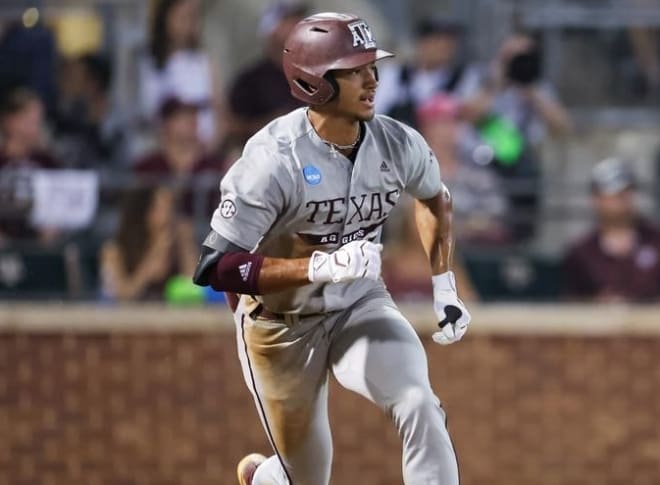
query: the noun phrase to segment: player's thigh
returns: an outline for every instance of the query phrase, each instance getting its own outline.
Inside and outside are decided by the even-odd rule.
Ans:
[[[430,391],[427,360],[423,346],[414,329],[393,303],[386,293],[361,301],[348,312],[347,320],[333,336],[330,352],[330,358],[333,372],[341,385],[362,395],[382,406],[386,406],[398,399],[401,394],[412,388],[419,388]]]
[[[290,327],[279,321],[254,320],[242,314],[237,323],[239,353],[245,379],[253,395],[262,421],[272,443],[282,456],[297,456],[309,442],[324,443],[329,440],[329,426],[326,413],[327,401],[324,390],[327,380],[327,342],[322,329],[312,327],[306,331]]]

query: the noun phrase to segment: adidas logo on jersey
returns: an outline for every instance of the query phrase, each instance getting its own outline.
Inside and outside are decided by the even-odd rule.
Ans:
[[[247,282],[252,264],[252,262],[250,261],[243,264],[239,265],[239,270],[241,277],[244,282]]]
[[[390,172],[390,170],[388,166],[384,160],[383,160],[380,166],[380,171],[383,172]]]

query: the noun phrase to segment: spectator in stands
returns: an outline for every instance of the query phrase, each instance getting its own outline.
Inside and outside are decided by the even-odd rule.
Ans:
[[[660,99],[660,28],[653,29],[649,27],[630,27],[628,33],[638,71],[641,75],[639,90],[643,95],[655,100]]]
[[[480,139],[471,125],[460,120],[460,104],[448,94],[437,94],[420,105],[417,111],[417,125],[439,161],[443,180],[451,192],[455,217],[454,228],[456,238],[463,244],[497,244],[509,241],[508,212],[508,202],[501,186],[501,182],[490,165],[492,152]]]
[[[64,62],[61,71],[61,99],[56,122],[56,145],[60,158],[67,160],[67,166],[77,168],[119,169],[125,167],[127,158],[127,135],[123,128],[125,125],[113,109],[111,95],[112,72],[110,61],[106,56],[99,54],[87,54]]]
[[[518,240],[527,240],[534,234],[540,179],[539,145],[546,135],[546,129],[553,135],[562,135],[571,131],[571,121],[569,115],[542,74],[541,50],[532,36],[522,33],[514,33],[503,42],[478,93],[464,102],[462,111],[466,118],[476,125],[483,139],[489,143],[495,152],[495,166],[506,181],[515,222],[512,235]]]
[[[32,201],[32,188],[30,174],[37,169],[54,169],[61,165],[49,152],[45,145],[43,136],[44,112],[44,105],[36,93],[26,88],[18,88],[6,94],[0,102],[0,198],[2,202],[0,212],[0,241],[15,239],[23,240],[36,239],[46,242],[52,242],[58,234],[57,230],[49,228],[35,228],[30,224],[28,214]]]
[[[567,251],[563,264],[563,288],[568,299],[604,302],[621,302],[625,301],[648,302],[660,300],[660,231],[639,213],[635,204],[635,178],[630,166],[615,157],[600,162],[593,167],[591,182],[592,200],[597,219],[597,227]]]
[[[100,258],[102,290],[104,298],[121,301],[140,300],[161,300],[166,285],[169,279],[180,274],[192,275],[196,262],[197,254],[197,246],[191,227],[187,224],[181,224],[175,214],[173,193],[168,189],[141,186],[127,191],[122,203],[118,230],[114,239],[105,243],[102,248]]]
[[[156,120],[159,108],[167,97],[175,96],[189,103],[196,103],[200,108],[198,114],[198,128],[200,137],[207,146],[213,146],[218,139],[218,114],[221,108],[221,91],[217,67],[200,45],[200,25],[199,0],[158,0],[155,7],[149,43],[149,55],[140,63],[140,98],[143,116],[150,121]]]
[[[300,102],[292,96],[282,68],[282,54],[285,40],[295,24],[307,15],[307,6],[303,3],[287,1],[278,1],[267,8],[261,18],[257,32],[264,44],[264,56],[256,62],[238,73],[230,88],[229,95],[229,106],[232,118],[228,143],[234,146],[242,146],[246,140],[268,122],[278,116],[300,106]]]
[[[213,208],[217,206],[216,194],[218,184],[224,169],[222,161],[208,154],[198,135],[197,125],[199,107],[172,96],[161,105],[159,120],[159,143],[157,149],[138,160],[134,167],[135,173],[139,175],[145,183],[154,184],[168,183],[174,189],[177,209],[182,211],[182,214],[191,219],[194,211],[194,199],[196,178],[204,174],[208,176],[204,179],[209,189],[209,197],[204,216],[209,216]]]
[[[390,293],[399,301],[420,301],[432,299],[432,288],[429,280],[431,275],[428,263],[428,259],[415,230],[415,220],[413,208],[413,204],[417,202],[412,199],[402,200],[397,209],[402,212],[399,221],[402,227],[394,234],[388,234],[388,243],[385,247],[382,272],[384,280]],[[462,299],[469,301],[477,301],[479,297],[469,275],[461,261],[454,254],[454,260],[452,266],[455,275],[457,287]]]
[[[416,111],[420,105],[437,93],[447,93],[459,99],[474,95],[479,86],[480,77],[477,69],[464,61],[459,54],[463,27],[456,20],[445,18],[429,18],[420,20],[416,30],[416,46],[414,62],[408,64],[384,63],[380,71],[380,82],[376,97],[376,108],[378,112],[383,113],[414,126],[416,125]]]
[[[28,20],[37,22],[32,25],[25,25],[25,20],[13,22],[0,34],[0,93],[15,89],[20,86],[27,87],[38,95],[48,114],[52,114],[55,107],[57,96],[56,67],[57,57],[55,36],[38,17]]]
[[[464,248],[466,243],[505,243],[507,235],[502,219],[506,209],[506,201],[498,188],[498,180],[487,167],[476,163],[472,157],[479,143],[468,125],[459,122],[460,104],[449,95],[440,93],[423,102],[416,112],[417,124],[440,163],[442,178],[452,195],[455,218],[454,223],[454,234]],[[416,235],[408,226],[414,224],[413,199],[404,194],[397,207],[388,219],[385,234],[389,241],[383,263],[383,274],[389,291],[398,299],[413,301],[431,297],[431,289],[428,283],[428,264],[424,264],[426,256]],[[480,297],[472,284],[470,276],[459,260],[455,258],[454,265],[457,283],[463,299],[476,300]]]
[[[660,100],[660,28],[656,25],[655,27],[650,24],[647,26],[633,25],[628,28],[628,36],[632,48],[638,71],[641,76],[641,82],[639,87],[642,94],[653,100]],[[636,0],[632,3],[631,8],[651,8],[658,3],[653,0]]]

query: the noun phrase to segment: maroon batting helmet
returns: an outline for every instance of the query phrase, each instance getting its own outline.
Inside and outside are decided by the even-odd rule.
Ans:
[[[354,15],[337,13],[320,13],[306,18],[298,23],[286,40],[283,55],[283,67],[293,96],[308,104],[321,105],[332,99],[336,92],[334,83],[325,77],[329,71],[337,69],[351,69],[368,64],[380,59],[393,56],[394,54],[377,48],[376,42],[366,21]]]

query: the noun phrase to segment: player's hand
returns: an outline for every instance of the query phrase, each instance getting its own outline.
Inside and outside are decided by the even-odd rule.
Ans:
[[[309,259],[308,276],[310,282],[332,282],[336,283],[361,278],[376,280],[380,277],[381,269],[381,257],[382,245],[363,240],[349,242],[331,254],[316,250]]]
[[[447,345],[456,342],[461,339],[466,332],[471,319],[471,317],[464,304],[458,297],[456,290],[455,280],[453,272],[449,271],[432,277],[434,302],[434,309],[437,317],[440,330],[433,333],[432,337],[435,342],[443,345]]]

